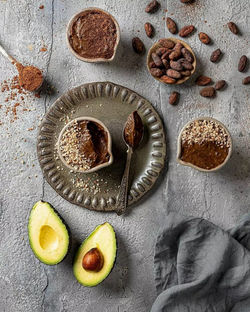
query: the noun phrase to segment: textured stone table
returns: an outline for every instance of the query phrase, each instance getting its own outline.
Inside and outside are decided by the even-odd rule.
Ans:
[[[113,0],[69,1],[64,0],[28,1],[0,0],[0,41],[15,56],[25,63],[32,63],[43,69],[47,82],[54,87],[54,92],[42,94],[40,98],[28,97],[23,105],[31,111],[22,111],[22,107],[17,107],[18,119],[12,123],[10,113],[6,114],[7,106],[15,103],[4,103],[6,94],[0,94],[0,119],[3,123],[0,127],[0,174],[1,178],[0,199],[0,311],[13,312],[17,311],[34,312],[80,311],[93,312],[135,311],[140,312],[149,311],[156,294],[153,277],[153,262],[154,244],[158,230],[168,209],[207,218],[225,228],[232,226],[241,215],[249,211],[250,134],[249,87],[240,85],[244,75],[236,71],[239,56],[243,54],[250,56],[249,46],[250,30],[250,8],[248,0],[196,1],[196,5],[186,6],[177,1],[160,1],[163,7],[156,14],[148,15],[143,11],[147,1],[117,1]],[[126,217],[92,212],[70,204],[56,194],[44,180],[36,157],[36,145],[37,125],[44,114],[57,97],[69,88],[86,82],[111,80],[133,89],[150,100],[164,119],[168,138],[168,165],[153,192],[148,196]],[[224,79],[228,81],[227,89],[218,93],[214,100],[200,98],[199,87],[194,86],[193,80],[180,87],[170,87],[159,84],[148,75],[145,64],[146,56],[138,56],[131,50],[131,39],[135,36],[141,37],[148,49],[153,41],[145,36],[144,23],[149,20],[156,28],[155,39],[170,35],[166,32],[164,17],[167,13],[177,20],[179,26],[193,23],[199,30],[187,40],[198,56],[198,73],[205,73],[215,80]],[[176,138],[179,131],[188,120],[199,116],[213,116],[227,125],[232,134],[234,142],[234,152],[231,160],[225,168],[217,173],[205,174],[176,164]],[[65,27],[71,16],[82,8],[95,5],[107,10],[116,17],[121,27],[122,38],[117,58],[110,64],[85,64],[74,58],[67,48],[65,38]],[[30,250],[27,234],[27,224],[30,208],[40,198],[54,205],[66,220],[72,235],[72,248],[66,259],[60,265],[49,267],[39,262]],[[74,278],[71,264],[76,247],[99,223],[110,221],[116,229],[118,241],[118,252],[117,261],[112,273],[102,284],[95,288],[84,288]],[[0,69],[0,81],[14,76],[14,68],[1,56]],[[218,65],[209,62],[210,52],[218,47],[225,53]],[[168,96],[173,88],[181,93],[180,103],[175,107],[168,105]],[[213,45],[208,47],[200,43],[197,35],[198,31],[207,32],[213,39]],[[230,19],[238,23],[242,36],[232,35],[225,25]],[[44,45],[48,51],[39,52]],[[38,9],[42,3],[45,9]]]

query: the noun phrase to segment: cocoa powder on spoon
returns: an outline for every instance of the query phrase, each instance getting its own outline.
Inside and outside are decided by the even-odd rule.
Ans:
[[[43,76],[41,70],[38,68],[34,66],[24,66],[20,63],[17,62],[15,65],[19,73],[19,82],[21,87],[28,91],[34,91],[38,89],[42,84],[43,80]]]

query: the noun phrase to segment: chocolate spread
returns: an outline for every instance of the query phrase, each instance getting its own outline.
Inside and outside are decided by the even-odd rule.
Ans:
[[[182,145],[181,154],[181,160],[192,164],[198,167],[209,170],[210,169],[215,168],[224,162],[228,154],[229,147],[222,147],[213,142],[207,142],[201,144],[195,143],[191,145],[187,144],[189,143],[185,143]]]
[[[222,164],[224,162],[228,155],[231,144],[227,131],[216,121],[211,119],[211,120],[203,119],[205,120],[196,120],[192,122],[183,130],[181,138],[181,160],[194,165],[200,168],[208,170],[215,168]]]
[[[110,156],[108,150],[108,135],[102,126],[92,121],[83,121],[79,123],[80,131],[79,144],[79,148],[80,154],[84,157],[82,158],[88,159],[89,166],[92,168],[98,165],[109,161]]]
[[[91,59],[96,58],[100,58],[109,59],[113,56],[114,52],[114,48],[116,43],[117,37],[117,31],[115,23],[109,15],[101,11],[97,10],[91,10],[85,11],[73,22],[70,32],[69,40],[70,44],[74,51],[82,57]]]
[[[127,144],[134,149],[138,146],[142,138],[143,134],[144,127],[141,119],[137,112],[138,111],[135,111],[129,115],[127,121],[125,125],[124,132],[124,138]]]

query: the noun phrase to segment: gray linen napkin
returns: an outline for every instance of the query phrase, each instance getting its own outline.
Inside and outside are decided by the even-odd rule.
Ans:
[[[250,312],[250,214],[245,216],[237,227],[227,232],[210,222],[201,218],[187,217],[171,213],[167,217],[165,226],[161,231],[157,239],[154,262],[156,287],[158,295],[152,307],[151,312]]]

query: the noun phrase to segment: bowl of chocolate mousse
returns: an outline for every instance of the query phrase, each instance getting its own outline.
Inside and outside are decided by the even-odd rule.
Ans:
[[[57,144],[56,144],[59,156],[64,165],[74,172],[90,173],[111,165],[113,161],[111,136],[109,131],[105,125],[98,119],[91,117],[79,117],[68,123],[62,130],[59,135]]]
[[[210,117],[200,117],[189,122],[183,127],[178,137],[177,156],[177,160],[180,164],[191,167],[204,172],[211,172],[219,170],[227,163],[231,156],[232,152],[232,138],[227,128],[219,121]]]
[[[67,26],[67,43],[70,50],[77,58],[85,62],[91,62],[95,63],[100,62],[109,62],[113,60],[115,56],[120,39],[120,30],[119,25],[114,17],[109,13],[99,8],[91,7],[83,10],[72,17]]]

